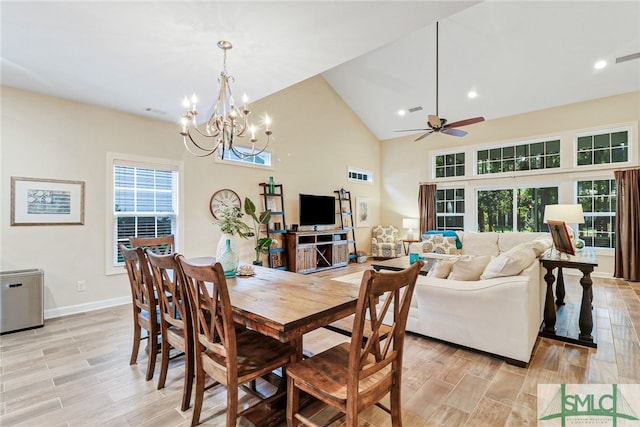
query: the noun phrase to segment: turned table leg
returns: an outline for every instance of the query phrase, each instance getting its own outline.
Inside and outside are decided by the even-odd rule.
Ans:
[[[564,301],[565,295],[564,277],[562,267],[558,267],[558,270],[556,282],[556,305],[565,305]]]
[[[581,306],[580,310],[579,325],[580,330],[579,339],[589,341],[593,341],[593,338],[591,334],[593,328],[592,307],[592,281],[590,275],[590,271],[583,271],[583,276],[580,281],[583,290]]]
[[[547,284],[544,312],[544,332],[555,333],[556,313],[554,303],[553,289],[553,285],[555,278],[553,274],[553,267],[545,267],[547,272],[544,278]]]

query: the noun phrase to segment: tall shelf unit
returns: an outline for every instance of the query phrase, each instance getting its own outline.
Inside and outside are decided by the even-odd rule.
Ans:
[[[286,221],[284,203],[283,184],[278,184],[260,183],[261,190],[261,194],[263,201],[264,210],[271,209],[271,219],[265,230],[266,236],[272,238],[274,242],[268,249],[268,267],[284,270],[287,270],[286,246],[285,237],[287,228]]]
[[[338,206],[338,213],[340,217],[342,230],[347,233],[347,238],[348,258],[350,262],[357,262],[357,252],[355,234],[355,228],[353,211],[351,195],[350,191],[341,188],[340,190],[335,190],[336,195],[336,199]]]

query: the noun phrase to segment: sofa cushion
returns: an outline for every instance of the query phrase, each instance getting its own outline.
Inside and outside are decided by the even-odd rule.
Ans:
[[[446,279],[449,275],[451,271],[452,267],[456,260],[454,259],[437,259],[432,267],[428,272],[427,277],[433,277]]]
[[[460,252],[456,246],[456,238],[452,237],[447,237],[440,235],[425,235],[425,240],[421,242],[422,248],[422,252],[427,253],[454,254],[459,254]]]
[[[518,245],[507,251],[502,253],[496,257],[492,258],[486,266],[479,279],[483,280],[498,277],[513,276],[518,275],[537,258],[536,253],[533,249],[531,242],[526,242]]]
[[[499,233],[498,242],[498,246],[500,253],[505,252],[523,243],[530,242],[535,239],[548,235],[548,233],[534,232],[506,232],[502,233]]]
[[[466,255],[491,255],[496,256],[499,254],[498,237],[500,233],[492,232],[469,232],[464,233],[462,253]]]
[[[453,264],[448,279],[452,280],[473,281],[479,280],[485,268],[490,261],[492,257],[491,255],[479,255],[475,256],[471,255],[466,255],[458,258]]]

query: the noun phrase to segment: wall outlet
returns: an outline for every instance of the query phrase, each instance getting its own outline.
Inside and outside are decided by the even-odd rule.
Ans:
[[[79,293],[80,292],[86,291],[86,282],[83,280],[81,280],[77,282],[77,286],[76,289]]]

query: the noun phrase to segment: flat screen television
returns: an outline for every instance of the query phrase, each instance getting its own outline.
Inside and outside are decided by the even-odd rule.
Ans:
[[[336,200],[334,196],[315,195],[305,194],[299,194],[300,226],[333,225],[335,225],[336,215]]]

